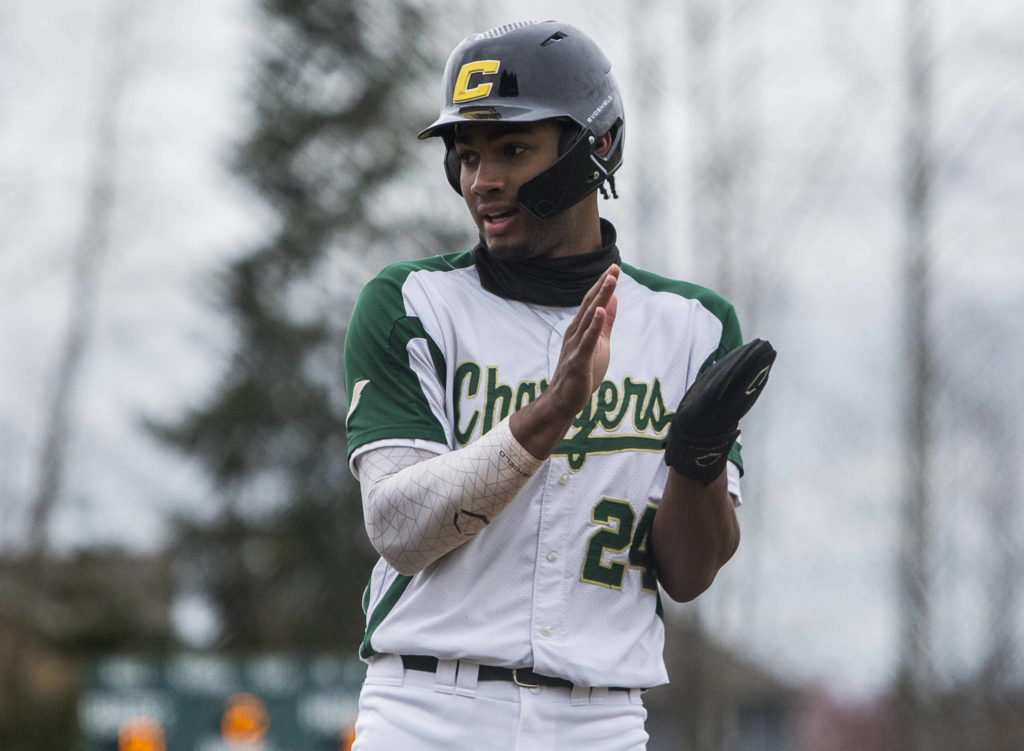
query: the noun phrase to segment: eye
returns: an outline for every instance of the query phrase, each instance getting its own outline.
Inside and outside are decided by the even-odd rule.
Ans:
[[[517,156],[526,151],[527,147],[518,143],[509,143],[505,145],[504,149],[506,156],[512,157]]]
[[[467,149],[462,149],[456,151],[458,160],[461,164],[467,165],[471,165],[476,162],[477,157],[476,153]]]

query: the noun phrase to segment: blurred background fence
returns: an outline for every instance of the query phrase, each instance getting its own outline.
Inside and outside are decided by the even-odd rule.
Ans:
[[[443,60],[463,36],[509,21],[551,16],[546,4],[335,0],[193,0],[161,6],[118,0],[47,3],[10,0],[0,6],[0,209],[5,235],[0,255],[0,749],[115,748],[117,738],[88,739],[88,719],[118,717],[112,692],[183,691],[170,666],[197,654],[227,676],[216,704],[254,690],[245,660],[353,655],[362,630],[361,593],[374,558],[363,533],[357,490],[345,465],[341,345],[354,296],[375,271],[394,260],[466,248],[475,240],[460,201],[445,185],[439,147],[414,138],[437,108]],[[617,201],[602,202],[628,262],[718,289],[735,303],[747,337],[770,338],[781,354],[763,402],[745,423],[743,543],[710,592],[692,604],[668,608],[670,685],[648,693],[652,751],[1010,750],[1024,747],[1022,440],[1024,389],[1024,170],[1024,7],[962,0],[880,2],[594,0],[560,3],[557,16],[586,30],[610,56],[626,102],[627,142]],[[184,743],[169,719],[160,739],[144,727],[119,742]],[[345,742],[346,706],[334,693],[339,715],[331,749]]]

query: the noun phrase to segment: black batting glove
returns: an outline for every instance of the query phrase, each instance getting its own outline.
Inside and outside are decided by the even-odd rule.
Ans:
[[[665,445],[664,462],[678,472],[707,486],[719,476],[725,467],[729,452],[739,433],[738,423],[758,399],[767,381],[777,353],[766,340],[755,339],[730,352],[703,372],[686,392],[674,415]]]

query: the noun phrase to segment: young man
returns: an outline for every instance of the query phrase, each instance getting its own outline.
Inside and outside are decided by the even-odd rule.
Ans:
[[[623,106],[607,60],[588,36],[568,25],[549,22],[505,26],[465,39],[448,58],[441,117],[419,135],[443,139],[447,180],[463,197],[481,238],[475,250],[391,265],[367,285],[356,304],[345,346],[349,461],[361,484],[367,532],[381,556],[363,600],[368,623],[360,654],[368,664],[356,729],[357,751],[482,749],[536,751],[644,749],[647,740],[641,690],[666,682],[659,587],[676,601],[688,601],[705,590],[737,548],[740,460],[737,422],[759,396],[776,353],[766,341],[743,345],[733,307],[706,289],[649,274],[621,262],[613,226],[599,217],[597,191],[622,163]]]

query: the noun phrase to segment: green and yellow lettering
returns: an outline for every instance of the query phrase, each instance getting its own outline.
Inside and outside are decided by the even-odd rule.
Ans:
[[[461,407],[463,400],[473,398],[478,394],[480,385],[480,366],[472,362],[464,362],[457,367],[454,374],[454,397],[453,402],[455,438],[460,445],[465,445],[470,442],[479,418],[479,410],[474,410],[471,414],[468,424],[463,427],[461,423]]]

